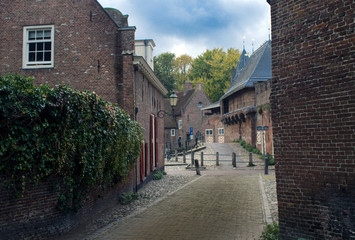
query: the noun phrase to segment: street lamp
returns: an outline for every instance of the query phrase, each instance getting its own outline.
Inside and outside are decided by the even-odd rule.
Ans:
[[[178,98],[174,91],[173,92],[170,96],[169,98],[170,104],[172,108],[173,113],[171,114],[163,110],[159,110],[157,114],[158,117],[160,118],[164,118],[165,115],[173,116],[174,118],[174,110],[177,104]]]

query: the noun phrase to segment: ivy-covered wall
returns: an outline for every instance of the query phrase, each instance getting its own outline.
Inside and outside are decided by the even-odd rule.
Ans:
[[[1,181],[0,192],[7,196],[10,192],[15,204],[21,202],[21,199],[29,199],[27,195],[37,191],[36,187],[43,188],[38,195],[43,201],[41,196],[45,191],[53,204],[53,194],[55,198],[55,209],[61,214],[72,214],[80,209],[85,204],[91,191],[102,192],[123,181],[129,174],[140,152],[140,146],[142,139],[142,129],[138,123],[131,120],[125,112],[113,104],[104,101],[96,94],[92,92],[81,92],[66,86],[59,86],[52,88],[44,85],[37,87],[33,85],[33,79],[15,75],[0,76],[0,175]],[[7,206],[7,209],[0,209],[0,219],[9,219],[9,216],[15,218],[19,213],[11,212],[9,208],[16,210],[16,206]],[[36,211],[22,203],[21,215],[30,217]],[[6,230],[6,222],[0,221],[0,234]],[[48,209],[47,214],[51,215],[53,211]],[[48,207],[44,201],[43,208]],[[46,212],[42,216],[46,218]],[[1,198],[0,202],[5,200]]]

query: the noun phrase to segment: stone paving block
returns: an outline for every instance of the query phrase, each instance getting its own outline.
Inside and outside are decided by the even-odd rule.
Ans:
[[[241,172],[235,172],[235,174],[225,175],[210,175],[202,176],[196,181],[147,209],[139,214],[119,222],[113,224],[96,235],[93,239],[97,240],[102,239],[108,240],[125,239],[195,239],[217,239],[221,240],[236,239],[259,239],[264,225],[264,215],[262,205],[262,201],[257,174],[238,174]]]

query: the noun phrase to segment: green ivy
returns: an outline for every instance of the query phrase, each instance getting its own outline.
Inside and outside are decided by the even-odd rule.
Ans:
[[[48,85],[34,86],[32,78],[26,78],[11,74],[0,77],[0,176],[5,186],[13,191],[16,197],[22,197],[28,184],[38,184],[41,180],[53,176],[61,178],[58,207],[63,210],[78,210],[81,206],[91,187],[104,187],[113,185],[127,176],[140,153],[140,144],[143,138],[141,126],[136,122],[131,120],[129,115],[115,105],[105,101],[95,93],[86,91],[82,92],[66,86],[57,86],[51,89]]]

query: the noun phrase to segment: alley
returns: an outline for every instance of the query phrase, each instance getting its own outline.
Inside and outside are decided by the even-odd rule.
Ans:
[[[263,204],[259,184],[259,174],[248,171],[237,171],[226,173],[220,172],[220,174],[204,175],[178,191],[156,204],[138,214],[119,222],[113,223],[96,234],[91,238],[96,240],[103,239],[111,240],[122,239],[258,239],[262,231],[264,224]]]

